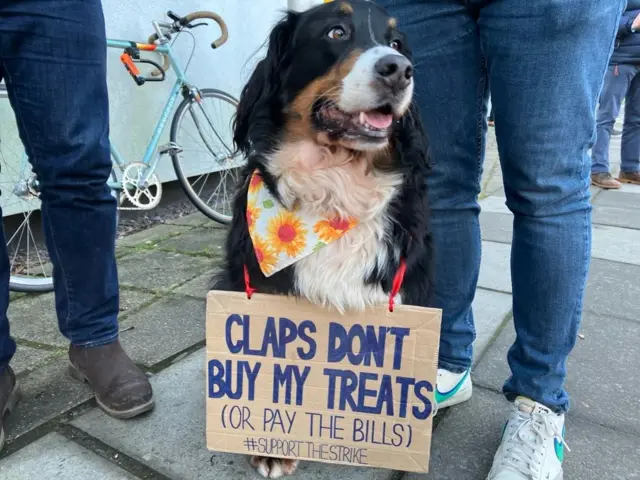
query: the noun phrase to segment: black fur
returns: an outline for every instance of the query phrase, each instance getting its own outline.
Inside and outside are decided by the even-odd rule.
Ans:
[[[290,12],[275,26],[270,35],[267,55],[257,66],[242,92],[234,124],[234,141],[239,151],[247,157],[248,163],[242,174],[242,182],[236,193],[233,206],[233,217],[226,242],[225,260],[221,271],[214,279],[212,290],[244,291],[245,287],[243,267],[247,267],[252,285],[258,292],[277,294],[296,294],[294,283],[295,264],[267,278],[262,273],[258,265],[248,231],[246,216],[247,196],[250,176],[255,169],[259,169],[268,188],[275,194],[275,180],[266,169],[266,158],[281,142],[287,113],[287,106],[306,85],[325,72],[344,56],[345,52],[333,51],[309,38],[308,34],[329,16],[337,15],[335,1],[303,13]],[[413,104],[409,111],[395,125],[391,143],[394,160],[391,168],[402,173],[404,180],[400,193],[389,207],[393,223],[386,247],[389,251],[388,258],[395,258],[395,252],[400,251],[408,266],[401,292],[403,304],[429,306],[432,286],[432,245],[429,227],[429,214],[426,180],[429,171],[428,156],[428,143],[417,108]],[[398,267],[397,263],[375,273],[362,282],[379,283],[388,293]],[[411,54],[403,40],[402,53],[411,59]],[[361,42],[369,41],[366,37],[362,37]]]

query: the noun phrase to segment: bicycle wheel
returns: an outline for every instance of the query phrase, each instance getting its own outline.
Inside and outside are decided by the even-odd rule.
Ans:
[[[44,240],[40,210],[39,185],[35,174],[32,170],[19,137],[12,108],[8,108],[7,94],[4,85],[0,85],[0,102],[7,102],[7,108],[0,108],[0,205],[3,215],[3,223],[10,270],[10,290],[15,292],[36,293],[51,292],[53,288],[52,267]],[[117,180],[113,171],[111,180]]]
[[[10,290],[18,292],[47,292],[53,289],[52,269],[42,235],[39,196],[37,192],[37,183],[20,141],[13,111],[9,106],[5,85],[0,85],[0,100],[4,108],[0,108],[0,206],[3,216],[3,223],[10,270]]]
[[[187,96],[179,105],[174,116],[169,137],[176,148],[171,151],[173,165],[178,179],[188,198],[204,215],[222,224],[229,224],[231,220],[231,204],[240,173],[240,168],[246,164],[246,160],[241,155],[234,152],[232,138],[232,121],[238,102],[234,97],[222,91],[213,89],[200,89],[201,102]]]

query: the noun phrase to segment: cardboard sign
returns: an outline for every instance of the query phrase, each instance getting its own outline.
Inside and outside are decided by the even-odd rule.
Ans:
[[[249,301],[244,293],[211,291],[207,299],[206,340],[207,345],[206,382],[207,448],[213,451],[288,458],[420,472],[428,472],[441,316],[441,310],[399,305],[390,313],[387,305],[371,308],[365,312],[345,315],[315,306],[307,301],[290,297],[254,294]]]

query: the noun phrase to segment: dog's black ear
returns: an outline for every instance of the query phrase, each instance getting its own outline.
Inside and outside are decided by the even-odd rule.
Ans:
[[[404,172],[404,182],[401,194],[392,205],[397,223],[394,235],[408,250],[404,253],[408,266],[422,250],[427,239],[429,214],[426,179],[431,169],[428,137],[423,127],[418,107],[413,102],[409,110],[396,125],[394,132],[394,144],[398,161]]]
[[[290,63],[290,45],[298,18],[298,14],[290,11],[286,16],[275,25],[270,34],[266,56],[259,62],[242,91],[234,122],[234,143],[239,151],[247,155],[253,146],[255,150],[264,151],[264,146],[254,145],[258,142],[273,141],[273,133],[276,125],[282,123],[283,107],[281,97],[282,79]]]
[[[397,124],[394,133],[396,150],[400,161],[403,166],[410,169],[420,169],[429,170],[431,165],[429,159],[429,144],[427,136],[424,129],[419,110],[415,102],[412,102],[408,111]]]

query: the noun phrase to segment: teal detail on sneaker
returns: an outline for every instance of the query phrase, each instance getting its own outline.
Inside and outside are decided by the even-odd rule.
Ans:
[[[508,424],[508,421],[504,424],[501,435],[501,440],[500,440],[501,442],[504,437],[505,432]]]
[[[563,426],[562,434],[562,438],[555,437],[554,440],[554,449],[557,457],[560,463],[562,463],[564,458],[564,445],[562,440],[563,440],[565,432],[565,427]]]
[[[467,369],[465,373],[460,380],[452,389],[447,392],[441,393],[436,386],[435,399],[437,404],[441,403],[449,399],[455,395],[460,389],[469,375],[471,369]]]

